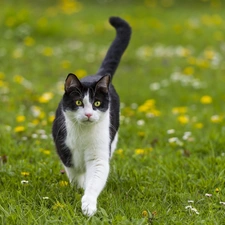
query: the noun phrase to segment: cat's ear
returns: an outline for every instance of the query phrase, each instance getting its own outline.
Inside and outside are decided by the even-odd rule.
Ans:
[[[66,79],[64,89],[65,87],[65,92],[69,93],[69,92],[75,88],[76,89],[80,90],[82,87],[82,85],[78,78],[74,74],[70,73],[67,77]]]
[[[95,90],[100,90],[106,93],[108,93],[108,90],[111,79],[111,76],[108,74],[104,76],[97,82]]]

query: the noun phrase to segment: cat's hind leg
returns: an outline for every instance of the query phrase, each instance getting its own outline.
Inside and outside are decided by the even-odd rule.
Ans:
[[[65,165],[65,170],[71,184],[75,184],[76,182],[76,176],[75,169],[72,167],[66,167]]]
[[[84,189],[85,187],[85,176],[82,172],[81,174],[76,171],[75,170],[73,167],[65,167],[66,172],[68,177],[71,184],[77,184],[77,187],[80,188]]]

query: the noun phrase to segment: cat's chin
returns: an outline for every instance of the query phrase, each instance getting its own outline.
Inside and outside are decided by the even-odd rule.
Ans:
[[[88,126],[91,125],[95,124],[98,122],[95,120],[83,120],[79,122],[80,124]]]

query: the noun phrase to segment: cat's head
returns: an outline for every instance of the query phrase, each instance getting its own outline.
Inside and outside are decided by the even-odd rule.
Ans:
[[[80,80],[73,74],[69,74],[65,82],[65,92],[63,98],[63,109],[70,120],[74,121],[75,123],[82,124],[92,124],[97,122],[101,120],[105,115],[109,108],[109,93],[110,75],[104,75],[106,76],[96,78],[95,76],[89,76],[84,79]]]

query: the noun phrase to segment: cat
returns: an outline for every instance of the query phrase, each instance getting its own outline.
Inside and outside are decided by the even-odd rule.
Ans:
[[[84,194],[81,201],[81,206],[83,214],[90,217],[96,213],[97,209],[97,199],[106,184],[109,172],[109,162],[116,147],[118,136],[120,109],[120,104],[119,97],[111,82],[114,74],[119,64],[122,55],[129,43],[131,35],[131,27],[126,21],[118,17],[110,17],[109,22],[116,30],[116,36],[109,49],[98,71],[95,75],[91,75],[79,80],[76,75],[70,73],[66,78],[64,87],[65,91],[61,101],[56,111],[55,119],[53,123],[52,132],[57,152],[64,166],[70,182],[77,184],[77,186],[84,189]]]

